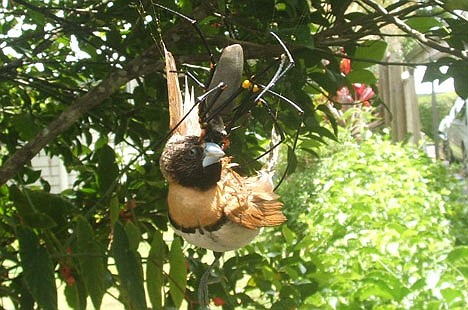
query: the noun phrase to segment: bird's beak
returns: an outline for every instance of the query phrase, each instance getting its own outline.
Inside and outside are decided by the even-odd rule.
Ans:
[[[220,161],[221,158],[225,156],[225,154],[219,145],[216,144],[211,142],[207,142],[206,144],[205,142],[204,155],[203,162],[202,164],[204,168],[216,163]]]

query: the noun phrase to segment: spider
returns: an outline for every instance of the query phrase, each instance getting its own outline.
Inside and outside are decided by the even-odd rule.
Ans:
[[[288,157],[295,152],[297,145],[301,127],[303,123],[303,109],[291,100],[277,92],[273,88],[295,64],[294,60],[286,45],[276,33],[269,32],[282,48],[283,52],[281,56],[276,58],[277,68],[271,79],[265,84],[257,83],[276,63],[271,64],[261,71],[242,81],[243,67],[244,60],[242,47],[238,44],[230,45],[224,48],[217,63],[205,36],[199,26],[197,21],[176,11],[159,4],[153,4],[158,7],[185,20],[192,25],[200,38],[210,58],[210,74],[206,83],[201,82],[189,71],[185,72],[192,80],[204,90],[204,94],[196,98],[195,103],[191,110],[200,104],[199,115],[202,132],[199,139],[217,143],[225,149],[229,148],[230,142],[229,137],[233,131],[239,127],[239,120],[249,113],[255,106],[260,106],[265,109],[272,121],[272,138],[268,149],[253,160],[256,161],[273,152],[279,146],[286,141],[286,134],[279,122],[275,111],[265,98],[266,95],[270,95],[285,103],[297,113],[300,119],[294,133],[292,145],[289,149]],[[289,172],[290,160],[288,159],[285,169],[276,185],[275,190],[280,186]],[[236,99],[245,91],[249,92],[239,103],[235,104]]]

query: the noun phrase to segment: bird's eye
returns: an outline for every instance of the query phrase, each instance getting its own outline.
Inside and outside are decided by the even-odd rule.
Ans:
[[[193,159],[197,158],[198,154],[198,148],[194,147],[195,148],[191,148],[188,153],[188,157],[191,159]]]

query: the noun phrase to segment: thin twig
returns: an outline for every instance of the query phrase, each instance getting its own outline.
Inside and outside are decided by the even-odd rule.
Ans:
[[[468,52],[455,49],[451,47],[442,45],[436,41],[431,39],[420,32],[412,28],[403,21],[399,17],[391,15],[384,7],[373,1],[367,0],[359,0],[373,9],[378,12],[387,20],[398,27],[398,28],[423,44],[442,52],[456,56],[462,59],[468,59]]]

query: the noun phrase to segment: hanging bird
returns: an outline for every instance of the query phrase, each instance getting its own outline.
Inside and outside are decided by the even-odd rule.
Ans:
[[[217,81],[216,71],[208,91],[202,98],[194,99],[193,92],[189,92],[186,81],[185,86],[185,102],[182,101],[175,62],[170,52],[165,50],[170,120],[171,136],[165,146],[160,159],[160,170],[169,184],[168,197],[168,215],[175,232],[193,245],[215,251],[215,260],[201,277],[197,296],[203,308],[208,304],[208,284],[212,269],[223,252],[244,247],[256,237],[262,227],[279,225],[286,220],[281,210],[282,206],[278,195],[273,192],[272,174],[274,169],[266,169],[251,177],[242,177],[232,169],[236,165],[231,163],[221,147],[225,142],[222,116],[226,113],[220,111],[232,111],[232,95],[238,90],[242,72],[242,63],[229,67],[232,75],[225,75]],[[224,70],[223,63],[237,63],[224,61],[222,57],[233,57],[225,48],[215,71]],[[239,48],[242,56],[242,48],[238,45],[232,49],[238,54]],[[198,114],[196,104],[201,102]]]
[[[201,129],[199,124],[204,122],[197,118],[205,112],[201,111],[197,114],[196,108],[191,110],[196,102],[186,87],[184,104],[182,101],[174,59],[170,53],[166,51],[166,69],[169,98],[170,126],[173,131],[172,137],[168,140],[160,159],[161,171],[169,184],[168,201],[169,217],[176,233],[181,236],[188,242],[197,246],[219,252],[223,252],[240,248],[250,243],[259,232],[261,227],[278,225],[287,220],[281,211],[282,203],[278,200],[279,196],[273,192],[272,171],[261,171],[254,177],[242,177],[233,170],[233,165],[217,143],[200,140]],[[227,80],[221,81],[226,89],[238,89],[238,83],[242,74],[242,66],[235,71],[231,68],[231,75],[225,75]],[[223,70],[223,52],[216,70]],[[228,111],[233,109],[227,106]]]

